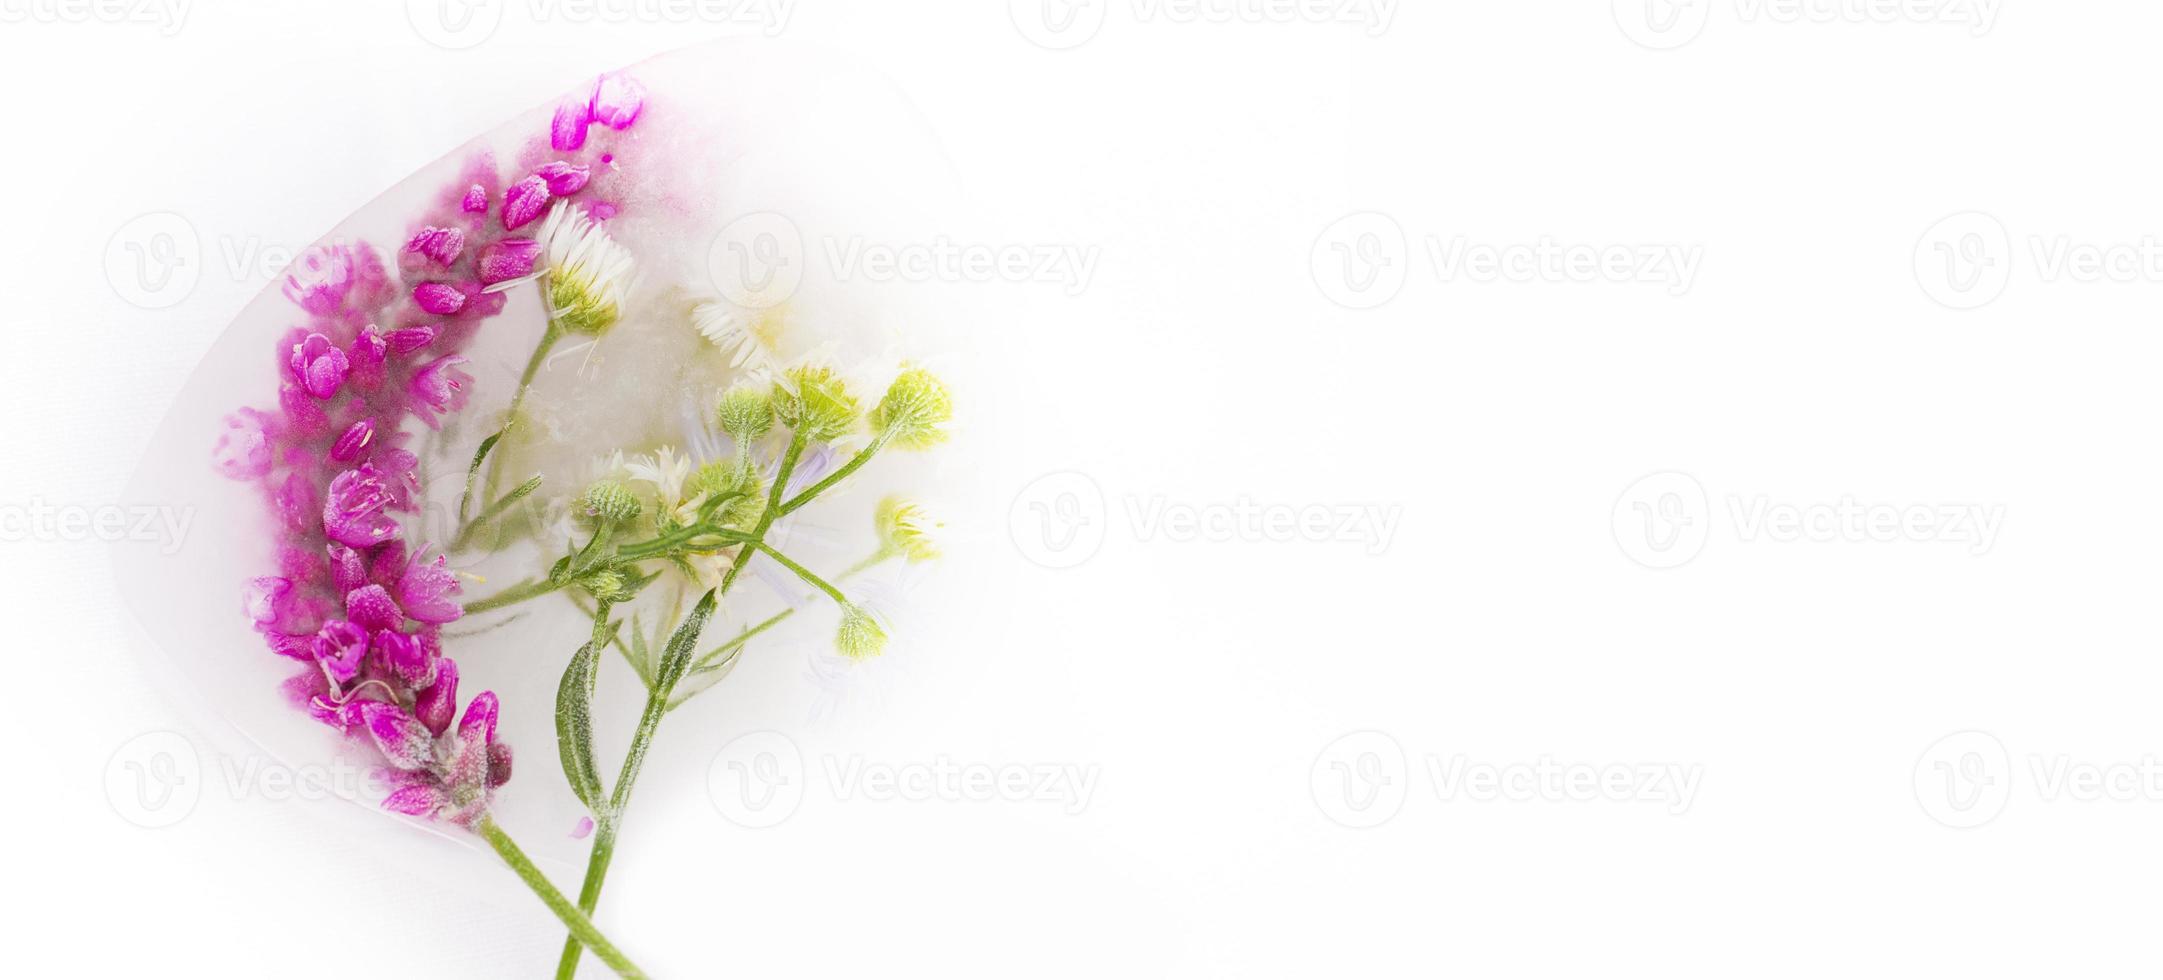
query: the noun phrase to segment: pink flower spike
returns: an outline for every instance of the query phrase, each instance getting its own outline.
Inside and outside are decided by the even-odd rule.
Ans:
[[[576,193],[588,183],[590,175],[589,168],[559,161],[544,165],[534,172],[543,179],[551,195],[558,196],[568,196]]]
[[[398,525],[384,511],[394,500],[376,468],[365,463],[358,468],[345,471],[331,481],[323,507],[322,516],[325,534],[331,539],[355,548],[371,547],[394,537],[398,532]]]
[[[535,175],[524,178],[505,191],[502,218],[503,227],[507,231],[516,229],[540,217],[547,209],[551,192],[547,181],[542,177]]]
[[[478,253],[475,265],[480,281],[487,286],[524,277],[531,274],[541,251],[541,245],[536,240],[520,238],[506,238],[483,247]]]
[[[294,346],[287,362],[294,377],[309,394],[319,399],[330,399],[345,379],[350,367],[346,354],[331,343],[328,338],[318,333],[311,333]]]
[[[492,691],[484,691],[472,699],[460,721],[458,732],[460,738],[470,740],[478,736],[484,743],[494,743],[498,711],[498,700]]]
[[[456,228],[443,228],[427,226],[406,244],[406,251],[420,254],[447,268],[455,262],[464,249],[464,233]]]
[[[399,354],[407,354],[428,346],[434,341],[436,334],[435,328],[430,326],[403,328],[393,331],[386,337],[390,350]]]
[[[433,737],[426,727],[400,707],[385,702],[369,701],[361,706],[362,719],[369,734],[388,760],[399,769],[420,770],[432,760]]]
[[[455,714],[457,701],[458,671],[454,661],[447,657],[437,661],[434,683],[417,694],[414,708],[417,718],[434,734],[440,736],[449,728]]]
[[[412,618],[423,623],[440,624],[455,621],[463,615],[463,608],[453,599],[463,592],[455,574],[447,570],[447,556],[438,553],[432,562],[418,558],[408,566],[398,583],[398,598]],[[428,549],[423,548],[423,557]]]
[[[253,409],[243,409],[225,419],[225,430],[221,433],[213,453],[214,466],[226,477],[234,479],[251,479],[267,474],[272,464],[272,456],[267,429],[267,416]]]
[[[602,123],[613,129],[622,130],[633,124],[643,107],[646,91],[640,83],[621,73],[603,74],[597,81],[591,101],[591,114],[593,121]]]
[[[466,295],[454,285],[438,282],[424,282],[414,287],[412,295],[417,305],[430,314],[447,315],[456,313],[466,305]]]
[[[449,804],[449,795],[443,788],[430,783],[415,783],[397,789],[387,796],[381,805],[388,811],[414,816],[427,817]]]
[[[330,451],[331,459],[341,462],[350,462],[357,458],[368,446],[374,437],[375,429],[373,421],[368,419],[362,419],[351,426],[335,441]]]
[[[477,183],[471,185],[464,194],[461,203],[461,212],[475,214],[485,214],[488,206],[488,196],[484,187]]]
[[[564,152],[579,150],[584,144],[592,117],[591,100],[567,100],[557,108],[550,125],[550,140],[553,149]]]
[[[432,428],[440,428],[439,415],[458,411],[463,407],[468,396],[466,389],[473,379],[469,374],[457,369],[457,365],[466,363],[467,359],[458,355],[446,355],[431,362],[416,372],[409,385],[413,412]]]

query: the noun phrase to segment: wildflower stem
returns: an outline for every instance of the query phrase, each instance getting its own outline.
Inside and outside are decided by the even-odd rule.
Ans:
[[[757,524],[747,539],[748,546],[739,550],[720,587],[720,592],[724,595],[746,565],[752,553],[780,514],[781,501],[789,480],[807,442],[807,433],[801,426],[794,430],[773,482],[768,501]]]
[[[535,579],[511,587],[494,595],[464,605],[465,614],[475,614],[505,607],[562,589],[564,583],[553,582],[547,579]]]
[[[845,595],[835,587],[790,558],[761,541],[752,545],[767,554],[796,574],[807,583],[826,593],[839,604],[845,607],[850,605]]]
[[[581,946],[593,950],[597,957],[623,977],[638,978],[647,976],[606,938],[579,907],[575,906],[557,889],[514,841],[489,817],[484,815],[474,828],[511,867],[521,879],[557,916],[571,931],[573,947]]]
[[[449,549],[453,551],[463,550],[476,532],[509,509],[540,486],[543,477],[536,475],[487,507],[458,533]]]
[[[612,858],[619,824],[644,759],[662,718],[667,713],[672,692],[657,686],[650,689],[647,702],[609,801],[608,812],[597,815],[595,835],[579,897],[578,908],[589,913],[596,907]],[[581,938],[574,929],[564,946],[556,975],[559,980],[570,980],[575,974],[580,955]]]
[[[499,439],[508,434],[518,423],[523,403],[548,354],[564,333],[555,316],[551,315],[543,334],[522,373],[503,423],[496,435]],[[497,453],[489,462],[486,486],[492,491],[498,481],[506,453]]]
[[[811,487],[795,495],[780,507],[779,515],[784,516],[807,504],[818,495],[852,474],[868,462],[888,442],[889,434],[882,432],[846,463]]]

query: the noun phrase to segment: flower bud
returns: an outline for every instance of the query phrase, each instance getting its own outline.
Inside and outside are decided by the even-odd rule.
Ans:
[[[767,391],[753,385],[741,384],[732,388],[724,394],[717,409],[717,420],[720,428],[741,447],[760,438],[770,430],[773,422],[773,403]]]
[[[852,660],[861,661],[877,656],[883,651],[887,638],[886,633],[872,615],[859,606],[851,604],[844,609],[836,639],[837,650],[844,656]]]
[[[582,496],[582,503],[586,514],[614,524],[635,519],[641,513],[642,507],[635,495],[624,485],[615,481],[605,480],[591,485]]]
[[[773,409],[775,418],[783,424],[801,433],[811,442],[828,442],[847,434],[854,426],[859,409],[857,400],[847,392],[844,380],[831,368],[806,366],[791,369],[773,387]]]
[[[880,502],[875,511],[875,524],[881,544],[886,551],[906,557],[911,562],[927,561],[938,557],[939,551],[925,530],[926,520],[921,512],[915,505],[900,498],[890,496]]]
[[[872,429],[893,444],[906,449],[925,449],[946,439],[942,426],[952,418],[951,396],[945,385],[927,371],[911,367],[903,370],[870,415]]]

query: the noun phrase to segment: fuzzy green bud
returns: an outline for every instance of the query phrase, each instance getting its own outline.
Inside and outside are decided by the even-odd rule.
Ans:
[[[620,523],[635,519],[641,513],[642,507],[636,496],[620,482],[604,480],[591,485],[583,494],[581,502],[585,512],[589,516],[613,523]]]
[[[887,497],[878,504],[874,516],[875,526],[883,548],[889,552],[903,556],[912,562],[928,561],[938,557],[940,553],[926,531],[927,520],[916,506],[898,497]]]
[[[583,580],[584,587],[598,600],[611,602],[626,601],[635,596],[622,574],[612,569],[605,569],[587,575]]]
[[[952,418],[951,396],[946,386],[923,368],[907,367],[897,377],[869,418],[874,431],[901,448],[918,450],[928,448],[945,440],[946,434],[942,426]]]
[[[728,434],[740,448],[758,439],[771,429],[774,418],[773,402],[768,392],[756,386],[746,384],[735,386],[724,394],[717,409],[717,421],[722,431]]]
[[[757,522],[765,506],[762,482],[753,466],[740,466],[733,461],[719,460],[704,464],[694,473],[687,485],[687,491],[694,496],[702,494],[709,498],[727,494],[735,495],[714,516],[724,526],[747,527]]]
[[[876,657],[883,651],[887,638],[885,631],[871,615],[858,606],[851,604],[844,609],[836,639],[837,650],[844,656],[852,660],[861,661]]]
[[[859,410],[858,401],[847,392],[845,382],[837,372],[825,367],[799,367],[789,370],[784,379],[775,383],[773,390],[773,413],[778,422],[802,433],[809,442],[828,442],[847,434],[854,428]]]

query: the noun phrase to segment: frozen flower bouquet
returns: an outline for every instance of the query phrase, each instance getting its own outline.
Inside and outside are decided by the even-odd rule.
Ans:
[[[786,621],[827,617],[817,656],[828,671],[880,657],[893,631],[894,572],[936,556],[931,522],[909,498],[854,492],[886,462],[940,445],[953,412],[948,386],[918,362],[894,323],[864,329],[862,310],[835,313],[740,275],[715,283],[714,264],[729,261],[711,231],[732,213],[730,189],[706,178],[743,154],[670,80],[700,78],[697,50],[594,80],[508,133],[457,154],[426,187],[374,207],[375,235],[339,236],[303,250],[277,287],[285,324],[253,377],[239,378],[210,455],[217,474],[249,490],[258,534],[225,545],[259,567],[233,587],[259,647],[225,652],[284,663],[283,700],[373,767],[378,807],[486,842],[569,928],[558,975],[572,975],[586,951],[626,977],[639,970],[591,921],[642,765],[665,721],[776,636],[811,639]],[[506,830],[504,804],[535,779],[559,781],[585,812],[572,833],[589,849],[577,895],[561,893]],[[597,752],[596,688],[635,683],[644,700],[620,762]],[[524,712],[553,719],[554,746],[513,742],[505,721]]]

